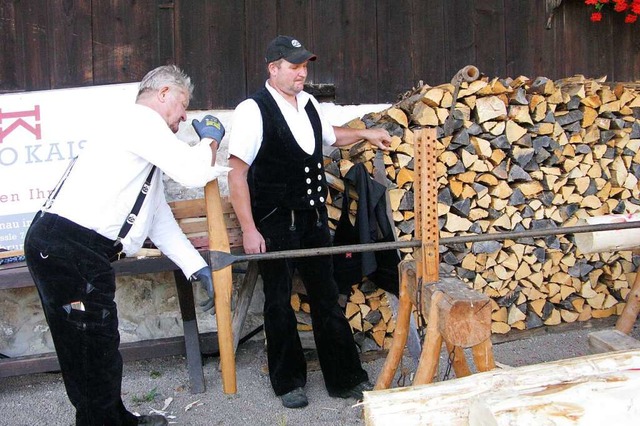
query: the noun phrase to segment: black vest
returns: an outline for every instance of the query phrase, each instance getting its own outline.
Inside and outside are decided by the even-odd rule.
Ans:
[[[314,153],[309,155],[299,146],[275,101],[267,89],[263,88],[251,96],[260,109],[263,125],[263,140],[257,155],[248,172],[248,181],[253,212],[257,208],[264,212],[279,207],[294,210],[314,209],[325,204],[328,190],[323,165],[322,140],[322,127],[319,115],[310,100],[307,104],[305,110],[313,128],[315,142]]]

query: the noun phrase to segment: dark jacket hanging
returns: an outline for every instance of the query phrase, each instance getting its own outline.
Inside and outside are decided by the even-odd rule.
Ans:
[[[343,207],[341,220],[336,229],[336,237],[333,245],[340,245],[357,243],[388,242],[394,241],[394,229],[388,218],[386,202],[386,187],[372,179],[363,163],[358,163],[351,168],[345,177],[345,185],[350,184],[354,186],[358,196],[358,203],[355,227],[352,227],[348,219],[348,210]],[[360,279],[365,276],[379,287],[398,296],[399,288],[398,264],[400,260],[397,250],[392,249],[373,252],[362,252],[360,258],[361,274]],[[351,280],[353,275],[346,274],[341,278],[339,273],[346,273],[338,267],[335,275],[339,285],[346,280]],[[342,202],[348,204],[348,195]],[[346,285],[348,290],[353,283]],[[334,264],[339,264],[340,260],[336,262],[334,258]],[[346,224],[342,218],[346,216]],[[353,269],[347,268],[352,273]],[[353,256],[359,255],[353,252]]]

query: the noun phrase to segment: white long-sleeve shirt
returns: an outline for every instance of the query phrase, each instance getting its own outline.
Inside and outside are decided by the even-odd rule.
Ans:
[[[157,112],[143,105],[134,104],[108,117],[94,133],[82,151],[49,210],[112,240],[116,239],[124,221],[131,211],[138,195],[153,165],[157,165],[150,188],[134,224],[122,242],[124,251],[129,257],[138,251],[148,236],[160,250],[179,266],[187,277],[207,265],[180,229],[165,199],[162,172],[184,186],[200,187],[226,172],[229,168],[211,165],[212,155],[208,141],[203,141],[192,147],[178,139]]]

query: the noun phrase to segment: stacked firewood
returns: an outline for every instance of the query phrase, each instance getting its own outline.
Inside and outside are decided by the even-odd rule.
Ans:
[[[392,149],[383,155],[384,173],[389,182],[389,201],[398,240],[412,240],[415,231],[413,198],[414,152],[417,130],[437,127],[438,224],[441,238],[457,235],[543,229],[574,225],[581,219],[592,216],[636,212],[640,210],[640,93],[632,88],[577,76],[555,82],[543,77],[532,79],[521,77],[504,79],[483,77],[471,83],[462,83],[456,101],[452,83],[436,86],[422,85],[409,92],[391,108],[348,123],[351,127],[385,127],[393,137]],[[634,277],[638,260],[630,251],[590,254],[579,253],[571,234],[551,237],[461,244],[440,248],[441,273],[454,274],[468,282],[469,286],[490,296],[493,304],[493,333],[606,317],[620,313]],[[340,188],[341,180],[354,164],[361,163],[373,174],[374,147],[362,142],[336,152],[325,160],[329,180],[334,188]],[[383,325],[371,327],[362,320],[383,305],[368,302],[356,284],[346,313],[355,332],[370,331],[380,346],[384,346]],[[340,192],[333,188],[330,203],[331,222],[337,223],[340,213]],[[444,126],[454,102],[452,135],[444,135]],[[355,212],[357,201],[352,199],[351,211]],[[404,256],[412,256],[409,248]]]

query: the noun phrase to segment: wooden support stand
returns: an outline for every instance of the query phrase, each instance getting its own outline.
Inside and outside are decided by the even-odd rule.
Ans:
[[[490,337],[491,333],[491,305],[488,297],[470,289],[459,279],[451,277],[440,278],[437,284],[425,285],[422,299],[423,311],[428,319],[426,336],[420,361],[413,380],[413,385],[431,383],[437,371],[440,352],[444,342],[452,358],[452,364],[457,377],[469,376],[471,372],[464,355],[463,348],[472,348],[473,358],[478,371],[487,371],[495,367]],[[411,290],[412,284],[409,280],[409,294],[419,294],[419,289]]]
[[[444,342],[452,358],[452,365],[457,378],[471,375],[471,370],[466,360],[463,349],[472,347],[472,355],[477,371],[487,371],[495,368],[491,340],[491,305],[488,297],[470,289],[459,279],[452,277],[441,278],[437,283],[423,285],[422,291],[418,287],[416,280],[416,265],[414,261],[406,260],[400,263],[400,301],[396,329],[390,350],[375,387],[376,390],[389,388],[396,371],[406,343],[412,307],[420,303],[427,318],[427,330],[419,363],[414,378],[413,385],[431,383],[437,371],[441,349]],[[421,301],[412,298],[422,292]]]
[[[413,385],[432,382],[438,366],[440,351],[444,342],[453,357],[453,368],[458,377],[470,375],[471,371],[464,355],[463,348],[472,348],[473,357],[478,371],[485,371],[495,368],[491,342],[491,306],[487,296],[469,289],[461,280],[451,277],[439,278],[437,190],[435,158],[436,140],[434,129],[424,129],[417,137],[415,151],[414,203],[416,226],[416,238],[421,240],[422,244],[414,253],[414,260],[405,260],[399,265],[400,279],[399,310],[392,345],[375,386],[376,390],[389,388],[396,371],[403,352],[409,330],[409,322],[413,305],[427,318],[427,331]]]

